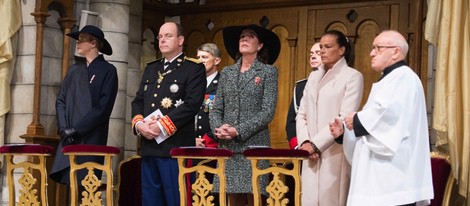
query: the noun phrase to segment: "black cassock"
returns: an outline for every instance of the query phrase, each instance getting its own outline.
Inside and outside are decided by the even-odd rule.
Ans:
[[[79,62],[71,66],[65,78],[62,83],[56,102],[56,112],[58,129],[74,128],[78,132],[79,136],[77,144],[107,145],[109,121],[116,97],[118,88],[118,80],[116,68],[105,60],[101,54],[91,62],[88,68],[84,62]],[[69,158],[62,153],[63,141],[61,140],[56,152],[50,176],[54,181],[65,184],[69,184],[69,171],[70,169]],[[104,161],[103,157],[79,157],[76,162],[81,163],[91,161],[101,163]],[[85,175],[86,171],[80,171],[78,176],[80,181]],[[102,173],[96,173],[99,179]]]

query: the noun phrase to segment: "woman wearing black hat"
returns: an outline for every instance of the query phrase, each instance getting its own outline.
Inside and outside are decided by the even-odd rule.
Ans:
[[[235,64],[224,68],[221,74],[217,95],[214,105],[209,117],[211,126],[220,147],[232,150],[236,154],[227,161],[226,172],[226,184],[231,206],[245,205],[248,200],[248,205],[253,205],[253,199],[251,183],[251,163],[243,157],[242,152],[250,145],[265,146],[270,146],[270,139],[268,125],[273,118],[277,100],[277,85],[278,73],[276,67],[272,65],[276,60],[280,50],[280,41],[276,34],[255,24],[245,26],[233,26],[224,28],[223,33],[225,46],[230,56],[236,60]],[[266,188],[268,181],[268,177],[263,177],[260,182],[260,188]],[[219,180],[217,177],[214,181],[216,192],[219,187]],[[267,167],[268,161],[262,163],[262,167]]]
[[[70,184],[69,171],[70,167],[68,158],[61,151],[62,147],[71,144],[82,144],[105,145],[107,144],[109,121],[116,97],[118,88],[118,80],[116,68],[111,64],[107,62],[99,52],[109,55],[112,55],[112,49],[109,43],[104,37],[103,32],[98,27],[88,25],[84,27],[79,31],[66,34],[76,40],[76,48],[78,53],[84,57],[84,61],[80,61],[70,66],[68,72],[63,81],[56,102],[56,110],[58,133],[61,139],[56,153],[50,177],[55,181],[64,184]],[[78,162],[90,161],[103,163],[103,158],[94,157],[85,159],[79,156]],[[79,178],[83,178],[85,174],[79,173]],[[102,177],[98,173],[96,177]]]

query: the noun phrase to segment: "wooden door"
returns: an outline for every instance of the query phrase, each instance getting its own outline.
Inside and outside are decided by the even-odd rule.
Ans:
[[[353,49],[354,61],[349,65],[362,73],[364,78],[364,88],[363,97],[361,103],[361,107],[366,101],[370,91],[372,84],[378,80],[381,74],[371,69],[370,64],[371,58],[369,55],[372,43],[377,34],[386,29],[390,29],[392,25],[397,25],[398,19],[393,17],[398,11],[395,5],[379,5],[375,6],[370,6],[337,8],[317,9],[309,11],[309,24],[312,28],[310,30],[308,39],[318,39],[325,31],[334,29],[342,32],[348,37]]]

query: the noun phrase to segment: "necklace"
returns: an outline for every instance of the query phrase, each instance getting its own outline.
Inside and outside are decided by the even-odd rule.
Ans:
[[[167,71],[162,74],[159,70],[158,72],[158,76],[157,83],[160,84],[161,84],[165,76],[173,71],[173,69],[172,71],[171,69]]]
[[[165,76],[169,74],[173,71],[177,69],[184,61],[183,59],[177,59],[176,61],[178,62],[176,66],[177,67],[171,68],[173,69],[168,69],[166,72],[162,73],[159,71],[157,72],[158,76],[157,81],[158,85],[157,83],[157,88],[160,88],[160,84],[162,83],[164,78],[165,78]]]

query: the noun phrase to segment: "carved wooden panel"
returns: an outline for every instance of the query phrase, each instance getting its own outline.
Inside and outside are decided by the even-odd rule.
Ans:
[[[186,39],[185,37],[185,42],[192,42],[189,44],[185,44],[185,47],[186,55],[196,58],[197,52],[197,48],[201,45],[205,43],[207,43],[203,36],[202,32],[198,31],[194,31],[190,33]]]
[[[275,64],[278,68],[279,77],[278,80],[278,100],[274,119],[270,125],[271,139],[272,146],[276,148],[288,148],[285,130],[285,125],[287,112],[294,83],[293,74],[295,73],[294,66],[295,62],[291,60],[293,50],[289,43],[289,39],[295,39],[298,31],[298,10],[287,9],[283,10],[267,10],[247,12],[229,12],[222,14],[206,14],[182,16],[181,21],[187,35],[185,51],[189,56],[195,56],[197,47],[203,43],[212,42],[216,43],[221,50],[222,60],[218,70],[222,70],[224,66],[230,65],[234,63],[226,51],[223,42],[222,29],[227,26],[236,25],[255,24],[259,25],[263,17],[268,24],[266,28],[270,29],[279,36],[281,43],[281,52]],[[209,30],[208,24],[213,23],[213,28]]]
[[[224,11],[181,15],[181,21],[187,37],[185,51],[189,55],[195,57],[196,53],[195,49],[202,43],[213,42],[218,45],[222,53],[222,61],[219,70],[226,66],[234,63],[225,50],[223,43],[222,30],[225,26],[249,24],[260,24],[264,17],[268,29],[272,29],[281,39],[281,51],[278,59],[275,64],[278,68],[279,73],[278,86],[279,90],[276,111],[274,119],[270,125],[271,139],[273,148],[288,148],[285,130],[286,116],[292,95],[292,91],[296,81],[307,77],[311,70],[308,64],[308,57],[310,48],[321,36],[324,32],[330,29],[337,29],[344,32],[352,43],[354,51],[354,60],[352,66],[363,74],[365,83],[362,105],[364,103],[369,93],[372,84],[378,80],[381,74],[374,71],[370,68],[370,50],[373,40],[377,34],[386,29],[396,29],[403,33],[410,42],[413,35],[413,17],[409,14],[410,10],[416,2],[405,0],[397,1],[370,1],[366,3],[327,3],[304,6],[280,8],[239,10],[235,9]],[[410,53],[413,49],[410,44]],[[411,58],[410,62],[417,61]]]
[[[381,74],[373,70],[370,66],[371,58],[369,55],[371,46],[375,36],[383,30],[390,28],[391,10],[391,5],[378,5],[376,6],[371,6],[330,9],[321,9],[310,11],[316,15],[308,15],[311,16],[319,16],[322,18],[317,18],[314,25],[315,28],[313,33],[309,35],[309,38],[314,39],[319,39],[324,31],[335,29],[343,32],[349,39],[353,49],[354,59],[349,65],[362,73],[364,78],[364,85],[363,96],[360,108],[365,103],[369,94],[372,84],[378,80]]]
[[[355,53],[356,51],[355,65],[354,67],[361,72],[364,78],[364,88],[363,95],[361,103],[361,108],[365,103],[369,95],[372,84],[380,78],[381,74],[375,71],[371,68],[371,58],[369,54],[371,50],[371,46],[376,35],[380,32],[378,26],[375,21],[371,20],[365,20],[358,28],[357,33],[357,37],[355,40]]]
[[[290,74],[294,72],[294,71],[290,65],[291,61],[291,55],[290,57],[291,50],[289,46],[288,39],[289,33],[286,27],[278,26],[273,29],[273,32],[277,34],[280,39],[281,43],[281,50],[280,55],[275,64],[278,69],[278,98],[274,120],[270,123],[269,128],[271,136],[271,143],[272,147],[277,148],[287,148],[287,139],[286,135],[285,128],[287,113],[291,98],[290,99],[291,93],[290,85],[292,85],[292,81],[290,79]]]

